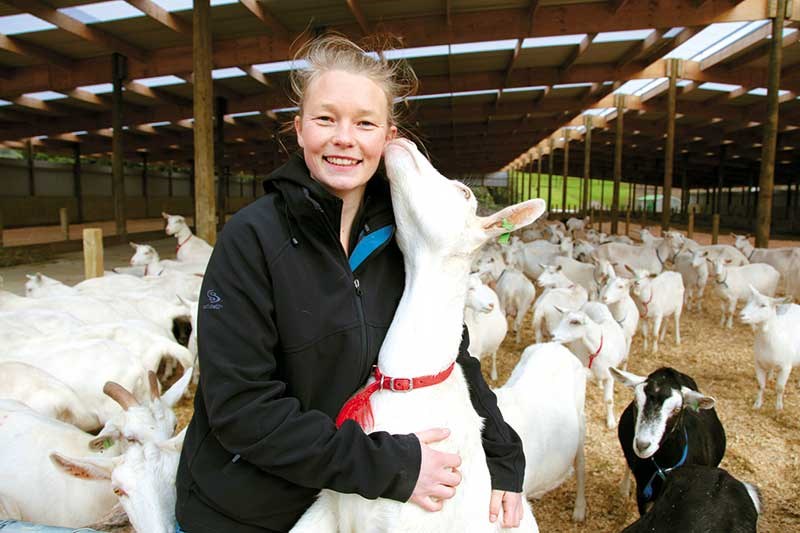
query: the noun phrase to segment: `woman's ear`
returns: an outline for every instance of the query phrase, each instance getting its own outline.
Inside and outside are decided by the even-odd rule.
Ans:
[[[386,140],[387,142],[395,139],[397,136],[398,129],[395,125],[391,125],[387,133]]]
[[[296,115],[293,122],[297,140],[299,146],[303,149],[304,145],[302,138],[302,123],[300,115]]]

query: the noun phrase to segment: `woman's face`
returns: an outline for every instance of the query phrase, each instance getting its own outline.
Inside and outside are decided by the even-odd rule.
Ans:
[[[331,193],[342,198],[353,192],[361,192],[378,167],[385,144],[395,136],[397,127],[389,125],[387,98],[380,86],[367,77],[338,70],[324,72],[307,86],[301,117],[295,117],[294,123],[299,145],[303,148],[304,158],[312,177],[319,182]]]

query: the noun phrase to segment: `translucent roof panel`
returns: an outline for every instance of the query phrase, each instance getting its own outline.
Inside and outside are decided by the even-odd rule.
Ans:
[[[525,38],[522,44],[522,48],[532,48],[558,46],[573,45],[580,44],[587,34],[577,34],[575,35],[567,35],[561,36]]]
[[[508,39],[510,40],[488,41],[451,45],[451,54],[460,54],[482,52],[504,50],[512,50],[515,48],[517,40],[515,39]]]
[[[24,94],[23,96],[45,101],[60,99],[66,98],[66,95],[57,92],[51,91],[44,91],[40,92],[36,92]]]
[[[730,92],[738,89],[742,86],[710,82],[706,82],[699,86],[700,89],[713,90],[715,91]]]
[[[295,112],[299,111],[299,107],[297,106],[291,106],[293,107],[278,108],[270,110],[274,113],[282,113]]]
[[[193,0],[151,0],[153,3],[158,5],[168,11],[176,11],[193,9]],[[211,0],[210,5],[211,7],[220,5],[233,4],[238,2],[238,0]]]
[[[255,116],[260,114],[260,111],[249,111],[247,112],[243,112],[233,113],[229,115],[230,117],[235,118],[251,116]]]
[[[724,39],[748,24],[748,22],[733,22],[731,23],[718,23],[710,25],[664,56],[664,58],[669,58],[692,59],[696,56],[715,44],[722,39]]]
[[[565,89],[570,88],[589,87],[593,85],[593,84],[588,82],[585,82],[581,83],[558,84],[552,86],[553,89]]]
[[[650,29],[644,30],[619,31],[611,32],[606,32],[598,33],[592,42],[594,43],[615,42],[637,40],[643,40],[650,36],[654,30]]]
[[[85,24],[110,21],[143,16],[142,12],[125,1],[119,0],[113,0],[99,3],[82,5],[78,7],[71,7],[58,9],[59,12],[71,17]]]
[[[494,94],[498,94],[499,91],[496,89],[490,89],[486,90],[479,90],[471,91],[455,92],[451,94],[454,97],[470,96],[479,95]]]
[[[231,67],[227,68],[216,69],[212,71],[212,79],[223,79],[246,76],[246,73],[238,67]]]
[[[86,86],[78,87],[78,89],[86,91],[95,94],[108,93],[113,91],[113,84],[109,83],[101,83],[103,84],[90,85]]]
[[[547,89],[547,86],[528,86],[524,87],[518,87],[502,89],[504,93],[510,93],[523,92],[538,91]]]
[[[148,87],[156,87],[170,85],[181,84],[186,83],[185,80],[173,75],[167,75],[165,76],[161,76],[149,78],[143,78],[134,81]]]
[[[56,28],[56,26],[38,18],[28,14],[20,14],[0,17],[0,34],[12,35],[40,31]]]
[[[416,95],[408,96],[406,99],[411,101],[418,100],[439,99],[442,98],[447,98],[451,96],[451,93],[438,93],[436,94]]]
[[[0,106],[5,106],[12,105],[12,102],[11,102],[4,100],[0,99]]]
[[[663,37],[666,38],[673,38],[679,34],[680,32],[684,30],[684,28],[682,27],[673,27],[665,33]]]
[[[748,94],[760,96],[767,96],[768,94],[768,89],[766,88],[755,88],[755,89],[748,91]],[[787,90],[779,90],[779,96],[782,96],[789,93],[789,91]]]
[[[169,125],[172,123],[169,121],[160,121],[158,122],[153,122],[146,125],[153,127],[157,127]]]
[[[296,68],[298,69],[305,68],[309,65],[306,60],[294,61],[289,60],[285,61],[257,64],[253,65],[253,68],[263,73],[285,72]]]
[[[635,79],[627,82],[617,89],[614,93],[617,94],[634,94],[649,84],[652,83],[653,79]]]
[[[721,39],[714,44],[692,58],[695,61],[701,61],[706,58],[728,46],[756,30],[768,24],[768,20],[762,20],[758,21],[754,21],[746,24],[742,27]]]
[[[449,49],[448,45],[435,45],[437,46],[432,46],[408,48],[402,49],[388,50],[383,53],[387,60],[392,60],[404,58],[405,59],[427,57],[447,55],[449,53]]]

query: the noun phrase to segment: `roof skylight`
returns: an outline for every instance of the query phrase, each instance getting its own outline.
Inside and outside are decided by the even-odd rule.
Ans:
[[[44,91],[40,92],[35,92],[23,94],[23,96],[43,101],[53,100],[66,98],[66,95],[57,92],[51,91]]]
[[[724,39],[750,23],[746,22],[733,22],[731,23],[716,23],[710,25],[664,56],[664,58],[669,58],[692,59],[699,54],[714,46],[719,40]]]
[[[308,67],[308,62],[305,60],[294,61],[290,60],[282,61],[258,64],[253,65],[253,68],[263,73],[285,72],[295,69],[302,69]]]
[[[167,75],[165,76],[160,76],[135,80],[135,82],[148,87],[157,87],[169,85],[181,84],[186,83],[185,80],[173,75]]]
[[[753,21],[736,30],[692,58],[695,61],[701,61],[706,58],[728,46],[740,39],[769,23],[767,20],[761,20],[759,21]]]
[[[0,107],[5,106],[12,105],[12,102],[0,99]]]
[[[0,17],[0,34],[12,35],[47,30],[56,28],[56,26],[29,14],[19,14]]]
[[[747,95],[748,94],[760,96],[767,96],[768,94],[768,89],[766,88],[755,88],[755,89],[748,91]],[[782,96],[789,93],[789,91],[787,90],[779,90],[779,96]]]
[[[437,56],[448,55],[448,45],[437,45],[435,46],[415,47],[402,49],[388,50],[383,53],[387,60],[404,59]]]
[[[581,43],[586,36],[586,34],[579,34],[575,35],[568,35],[560,36],[525,38],[522,44],[522,48],[532,48],[571,45],[576,45]]]
[[[642,40],[646,39],[655,30],[649,29],[643,30],[619,31],[598,33],[592,42],[594,43],[615,42],[625,41]]]
[[[94,94],[108,93],[113,91],[113,83],[103,83],[102,84],[90,85],[79,87],[77,88]]]
[[[716,91],[729,92],[739,89],[742,86],[711,82],[706,82],[699,86],[699,89],[703,89]]]
[[[526,92],[546,90],[549,87],[545,86],[527,86],[523,87],[515,87],[502,89],[504,93],[509,93]]]
[[[228,116],[234,118],[235,118],[260,115],[262,113],[259,111],[249,111],[245,112],[241,112],[229,114]]]
[[[517,40],[515,39],[507,39],[509,40],[486,41],[451,45],[451,54],[459,54],[504,50],[512,50],[515,48]]]
[[[158,122],[154,122],[147,124],[148,126],[153,127],[157,127],[169,125],[172,123],[169,121],[160,121]]]
[[[237,67],[230,67],[228,68],[223,68],[212,70],[212,79],[225,79],[237,77],[241,77],[246,76],[246,73],[241,69]]]
[[[158,5],[168,11],[191,10],[193,6],[193,0],[151,0],[153,3]],[[211,0],[210,6],[224,5],[237,3],[239,0]]]
[[[299,107],[297,106],[291,106],[293,107],[289,107],[272,109],[271,112],[276,113],[284,113],[295,112],[299,111]]]
[[[119,0],[114,0],[73,7],[60,8],[58,11],[75,19],[85,24],[90,24],[143,16],[142,12],[125,1]]]

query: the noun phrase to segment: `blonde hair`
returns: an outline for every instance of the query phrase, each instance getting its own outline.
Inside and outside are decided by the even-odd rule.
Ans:
[[[328,71],[337,70],[364,76],[376,83],[386,95],[389,124],[397,126],[400,121],[400,106],[394,106],[396,102],[416,93],[419,82],[411,67],[403,60],[387,61],[382,51],[391,47],[387,46],[389,39],[383,39],[382,46],[369,46],[380,51],[370,53],[346,37],[338,34],[326,34],[304,44],[295,55],[294,60],[297,63],[304,60],[307,64],[300,68],[293,69],[290,74],[291,89],[294,94],[293,102],[299,107],[298,114],[302,115],[304,101],[307,89],[314,80]]]

